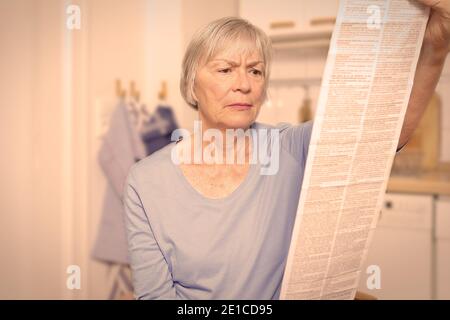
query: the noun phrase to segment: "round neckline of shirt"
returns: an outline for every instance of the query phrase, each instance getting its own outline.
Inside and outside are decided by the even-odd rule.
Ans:
[[[169,159],[171,166],[174,170],[177,175],[180,179],[186,190],[193,195],[203,201],[214,203],[221,203],[225,202],[230,201],[237,197],[241,192],[250,182],[257,171],[258,167],[259,167],[258,162],[254,163],[249,163],[249,169],[244,179],[237,188],[233,190],[230,194],[224,197],[218,198],[211,198],[207,197],[194,188],[190,182],[187,179],[179,166],[174,163]],[[176,147],[176,143],[175,141],[170,149],[169,156],[172,152],[172,149]],[[251,128],[255,128],[255,123],[251,125]]]

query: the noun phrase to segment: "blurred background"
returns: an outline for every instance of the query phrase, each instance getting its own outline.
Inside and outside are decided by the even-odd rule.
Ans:
[[[0,299],[129,299],[132,288],[126,259],[123,227],[120,221],[120,187],[129,165],[170,142],[169,128],[181,127],[191,130],[197,114],[182,100],[179,90],[179,78],[184,51],[195,30],[213,20],[225,16],[240,16],[250,20],[269,34],[274,44],[274,59],[268,101],[262,108],[258,121],[274,124],[280,122],[299,123],[313,118],[330,39],[338,7],[338,0],[222,0],[218,1],[198,0],[0,0],[0,80],[0,139],[2,154],[0,165]],[[361,278],[360,290],[382,299],[450,299],[450,59],[447,60],[437,91],[415,135],[408,145],[396,156],[381,217]],[[371,265],[379,266],[381,271],[381,288],[368,290],[364,271]]]

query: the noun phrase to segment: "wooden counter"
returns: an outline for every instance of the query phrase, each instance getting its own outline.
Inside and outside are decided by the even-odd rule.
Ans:
[[[444,169],[438,169],[440,170],[410,174],[409,175],[397,173],[392,173],[388,182],[387,192],[410,193],[421,194],[432,194],[446,196],[450,196],[450,170]]]

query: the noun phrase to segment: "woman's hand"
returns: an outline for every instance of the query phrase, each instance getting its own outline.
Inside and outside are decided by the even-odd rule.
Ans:
[[[416,0],[419,2],[431,8],[429,20],[425,31],[424,40],[424,45],[431,45],[434,49],[439,50],[443,50],[448,51],[450,43],[450,0]]]

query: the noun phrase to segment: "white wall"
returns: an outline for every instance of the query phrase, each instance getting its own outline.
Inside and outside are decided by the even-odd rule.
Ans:
[[[28,164],[32,157],[32,142],[29,138],[32,129],[31,122],[32,100],[30,95],[20,95],[21,91],[31,92],[32,77],[28,70],[32,69],[32,43],[26,40],[31,39],[33,32],[31,14],[23,11],[27,1],[18,1],[13,3],[9,1],[0,1],[0,12],[8,11],[14,15],[5,16],[2,14],[0,21],[0,38],[2,43],[11,44],[4,47],[0,63],[2,74],[9,73],[9,77],[0,77],[1,92],[0,125],[0,143],[3,155],[0,159],[0,173],[3,178],[0,183],[1,206],[0,219],[0,242],[2,246],[0,253],[0,259],[3,263],[0,268],[1,276],[0,299],[5,299],[10,292],[17,296],[19,291],[26,286],[26,279],[14,276],[16,272],[23,273],[28,262],[26,258],[27,246],[27,214],[32,208],[30,201],[23,201],[21,196],[26,195],[31,196],[32,167]],[[17,148],[15,144],[20,144],[23,148]],[[15,41],[16,37],[21,40]],[[15,19],[16,24],[12,25]]]
[[[60,26],[60,6],[48,0],[23,0],[15,1],[1,0],[0,5],[0,26],[2,49],[1,63],[0,124],[0,137],[2,152],[0,163],[1,176],[0,187],[1,200],[0,215],[1,258],[0,277],[0,298],[14,299],[18,298],[27,299],[37,297],[44,299],[61,297],[61,282],[64,276],[62,248],[61,216],[62,200],[64,196],[62,164],[62,93],[62,74],[58,66],[62,58],[62,30]]]

